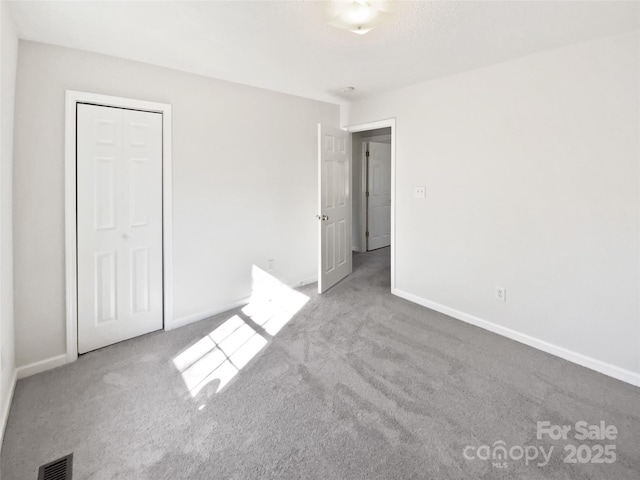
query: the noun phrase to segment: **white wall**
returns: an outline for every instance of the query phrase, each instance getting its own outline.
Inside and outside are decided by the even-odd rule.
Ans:
[[[314,281],[317,275],[317,211],[317,123],[339,125],[339,107],[334,105],[80,51],[20,41],[16,117],[14,189],[15,299],[17,364],[21,366],[65,353],[63,149],[64,89],[78,90],[173,104],[173,169],[174,317],[178,320],[200,319],[250,295],[252,263],[266,270],[268,259],[275,259],[275,276],[290,284]]]
[[[396,270],[397,294],[637,384],[640,380],[640,285],[639,84],[639,36],[636,32],[579,44],[429,82],[353,103],[350,114],[351,126],[395,116],[397,124]],[[427,200],[413,199],[413,186],[427,185]],[[494,300],[495,286],[507,288],[506,304]]]
[[[0,81],[1,85],[0,100],[1,121],[0,126],[0,273],[0,361],[1,365],[0,380],[0,444],[6,422],[15,380],[13,299],[13,263],[12,240],[12,190],[13,118],[18,42],[14,26],[6,9],[6,5],[3,1],[0,6],[0,26],[1,30],[0,49]]]

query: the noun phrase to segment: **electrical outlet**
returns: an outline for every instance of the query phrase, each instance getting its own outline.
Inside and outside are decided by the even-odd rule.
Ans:
[[[268,271],[270,272],[274,271],[275,267],[275,260],[271,259],[269,259],[268,262]]]
[[[497,301],[506,302],[506,288],[502,287],[496,287],[495,292],[495,298]]]
[[[426,187],[424,186],[416,186],[414,190],[414,194],[415,198],[422,199],[426,198]]]

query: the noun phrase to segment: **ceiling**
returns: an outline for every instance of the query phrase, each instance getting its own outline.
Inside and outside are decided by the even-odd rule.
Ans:
[[[469,70],[557,47],[640,28],[640,2],[588,1],[392,1],[393,13],[389,20],[365,35],[357,35],[327,25],[333,2],[303,1],[97,1],[9,1],[20,38],[101,53],[296,95],[338,103]],[[345,96],[341,91],[345,86],[355,86],[355,92]]]

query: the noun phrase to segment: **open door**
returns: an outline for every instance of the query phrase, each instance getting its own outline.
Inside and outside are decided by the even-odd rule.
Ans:
[[[319,272],[318,285],[319,293],[323,293],[352,272],[351,237],[352,233],[351,216],[352,202],[350,189],[351,179],[350,156],[350,133],[318,124],[319,186],[319,213],[317,217],[319,221]]]
[[[390,246],[391,240],[391,144],[369,142],[367,152],[367,235],[367,247],[368,251]]]

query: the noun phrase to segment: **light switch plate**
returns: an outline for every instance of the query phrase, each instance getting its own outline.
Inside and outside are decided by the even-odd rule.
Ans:
[[[416,186],[414,192],[415,199],[416,198],[422,199],[426,198],[426,187],[424,186]]]

